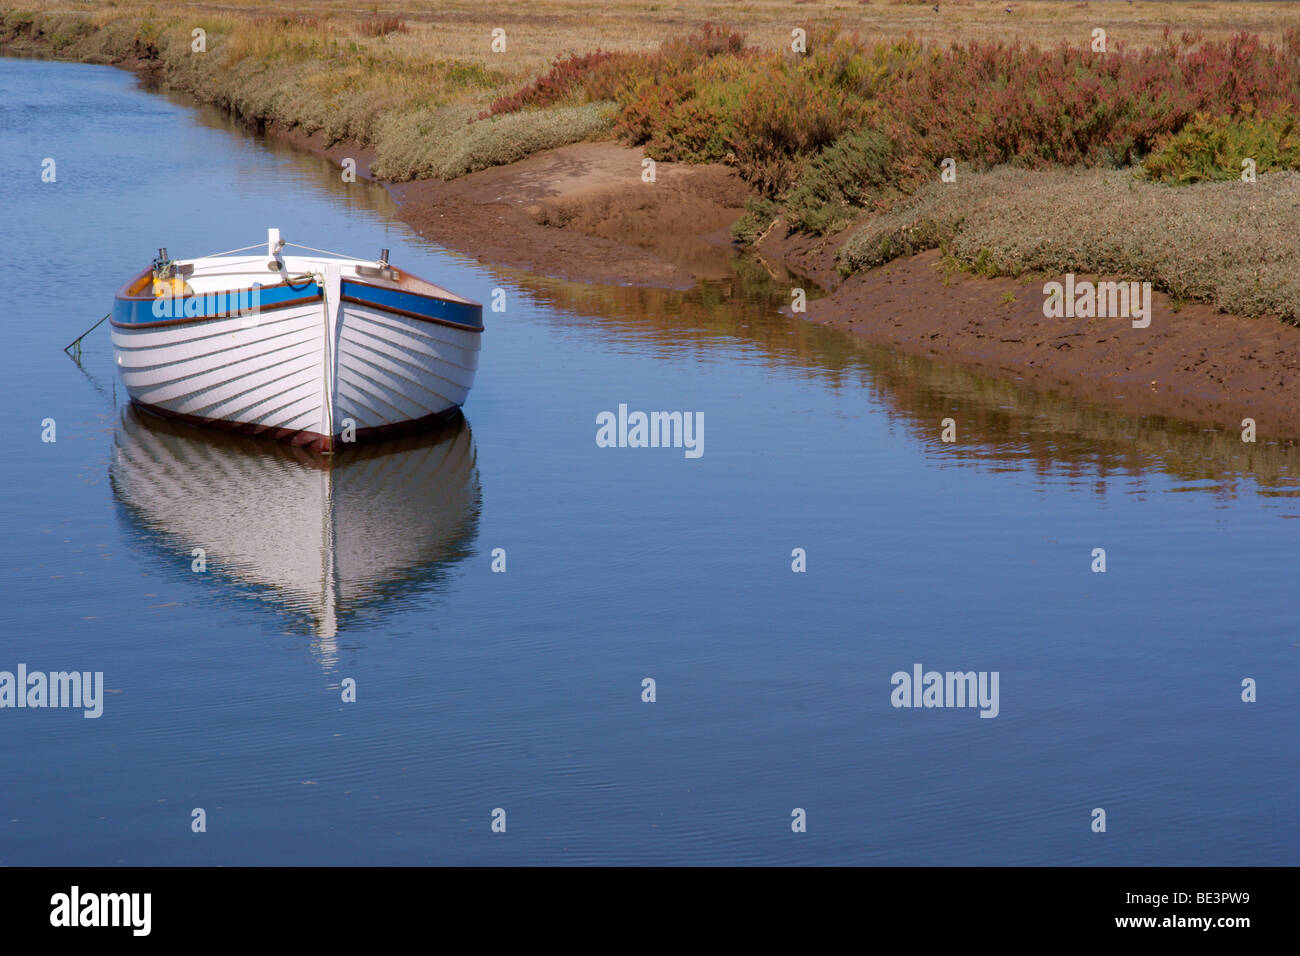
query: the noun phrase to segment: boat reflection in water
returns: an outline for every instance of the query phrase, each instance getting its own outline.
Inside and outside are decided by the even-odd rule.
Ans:
[[[127,405],[119,423],[109,472],[114,496],[146,543],[187,571],[195,548],[203,548],[207,571],[237,586],[250,588],[290,617],[289,629],[309,631],[327,669],[337,661],[336,635],[350,618],[369,615],[419,593],[439,588],[448,568],[472,553],[482,501],[471,426],[460,416],[435,431],[403,438],[342,447],[334,456],[323,457],[283,443],[212,431],[160,419]]]

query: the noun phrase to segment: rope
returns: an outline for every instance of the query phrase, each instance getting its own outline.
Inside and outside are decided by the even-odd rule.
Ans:
[[[211,254],[202,258],[207,258],[233,254],[233,253],[245,251],[262,247],[266,244],[263,242],[244,247]]]
[[[89,329],[88,329],[79,336],[64,349],[66,353],[75,346],[79,346],[79,344],[88,334],[94,330],[111,316],[111,311],[103,317]]]
[[[283,245],[332,256],[343,259],[353,260],[356,258],[345,254],[316,248],[293,242],[282,240]],[[263,247],[266,243],[257,243],[253,245],[211,254],[200,258],[208,258],[234,254],[235,253]]]
[[[295,291],[301,291],[307,288],[311,281],[315,282],[324,289],[323,277],[316,273],[304,273],[297,277],[300,280],[310,280],[301,286],[295,285],[292,277],[286,276],[284,281],[289,287]]]
[[[285,245],[320,253],[343,259],[351,260],[355,261],[355,257],[340,253],[334,252],[328,250],[318,249],[297,243],[285,241]]]

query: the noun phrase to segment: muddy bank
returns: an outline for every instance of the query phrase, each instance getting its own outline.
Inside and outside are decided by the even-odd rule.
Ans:
[[[484,261],[582,282],[688,288],[700,279],[729,277],[732,254],[728,229],[741,213],[748,190],[733,171],[722,167],[659,163],[652,183],[642,181],[642,151],[607,142],[575,144],[540,154],[513,165],[483,170],[451,181],[427,180],[389,186],[400,207],[399,216],[429,240]]]
[[[1043,277],[1028,281],[1006,278],[982,278],[943,269],[938,251],[930,251],[848,279],[827,297],[809,302],[806,318],[909,353],[949,358],[1038,387],[1066,391],[1085,399],[1140,414],[1162,414],[1240,431],[1243,417],[1256,420],[1259,440],[1300,438],[1300,329],[1269,318],[1247,318],[1221,313],[1205,303],[1177,306],[1166,296],[1154,293],[1150,328],[1136,329],[1127,318],[1044,318]]]
[[[485,262],[578,282],[685,289],[702,279],[729,278],[734,254],[729,229],[742,212],[749,190],[733,171],[724,167],[657,163],[653,183],[642,180],[642,152],[610,142],[584,142],[541,153],[512,165],[486,169],[449,181],[433,179],[384,184],[398,205],[398,216],[429,241]],[[370,179],[374,150],[352,143],[328,143],[323,136],[269,126],[256,132],[339,164],[348,157],[356,161],[358,177]]]
[[[701,279],[730,278],[733,254],[729,228],[742,213],[749,190],[733,170],[720,166],[656,163],[650,182],[644,178],[643,152],[611,142],[584,142],[541,153],[512,165],[482,170],[450,181],[428,180],[384,184],[398,205],[398,216],[424,237],[447,248],[489,263],[580,282],[688,289]],[[253,134],[298,148],[338,165],[353,159],[357,178],[370,179],[375,149],[356,142],[331,140],[321,133],[307,133],[297,127],[253,121],[233,111],[234,118]],[[111,65],[136,73],[146,88],[203,101],[191,93],[168,86],[155,59],[120,59]],[[9,44],[4,53],[49,54],[42,44]]]

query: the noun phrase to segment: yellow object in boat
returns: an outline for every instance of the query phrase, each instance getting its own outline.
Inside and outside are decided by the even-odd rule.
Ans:
[[[162,279],[155,277],[153,281],[153,292],[156,297],[166,296],[179,297],[186,295],[189,291],[188,287],[183,278],[175,277],[168,279]]]

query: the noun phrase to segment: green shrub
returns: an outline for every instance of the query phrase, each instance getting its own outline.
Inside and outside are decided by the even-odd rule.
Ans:
[[[1257,116],[1248,110],[1238,117],[1212,116],[1199,113],[1181,131],[1170,137],[1142,163],[1143,171],[1153,179],[1178,184],[1184,184],[1209,180],[1235,180],[1240,178],[1243,159],[1254,159],[1258,173],[1280,168],[1300,169],[1300,133],[1294,116],[1281,112],[1268,117]]]
[[[851,224],[864,209],[879,209],[900,193],[895,183],[897,175],[893,142],[878,130],[868,128],[843,135],[811,161],[797,184],[785,197],[787,217],[792,228],[818,234],[835,232]]]
[[[615,108],[609,103],[594,103],[580,106],[553,108],[545,111],[527,112],[480,121],[472,124],[450,151],[440,171],[441,178],[450,179],[478,170],[519,161],[541,151],[607,135],[612,128]]]
[[[465,124],[478,112],[471,107],[444,107],[413,114],[404,114],[382,120],[378,125],[376,158],[371,171],[380,178],[396,181],[424,178],[452,179],[481,169],[517,162],[536,153],[588,139],[607,135],[612,127],[615,107],[607,102],[506,114]]]
[[[731,236],[738,242],[747,246],[755,245],[779,214],[779,207],[775,202],[764,197],[747,198],[744,212],[731,228]]]

